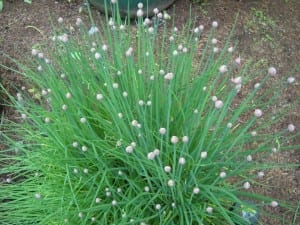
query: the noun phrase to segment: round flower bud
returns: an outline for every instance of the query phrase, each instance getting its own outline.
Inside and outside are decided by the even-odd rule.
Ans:
[[[213,208],[211,207],[207,207],[206,210],[207,213],[212,213],[213,212]]]
[[[287,80],[288,83],[290,84],[295,82],[295,78],[293,77],[289,77]]]
[[[83,145],[81,149],[84,153],[85,152],[88,150],[87,146]]]
[[[173,187],[175,183],[174,180],[170,179],[170,181],[169,179],[167,183],[169,187]]]
[[[263,113],[262,110],[258,109],[255,109],[254,114],[256,117],[261,117]]]
[[[248,162],[252,161],[252,156],[250,155],[249,154],[246,158]]]
[[[228,71],[227,66],[225,65],[221,65],[219,69],[220,74],[221,73],[224,73]]]
[[[193,194],[199,194],[200,193],[200,189],[198,187],[194,187],[193,190]]]
[[[153,160],[155,157],[156,156],[154,152],[149,152],[147,156],[147,157],[149,160]]]
[[[259,171],[257,174],[258,177],[260,178],[264,177],[264,172],[263,171]]]
[[[273,207],[277,207],[278,206],[278,202],[277,201],[273,201],[269,204]]]
[[[179,140],[177,136],[172,136],[171,139],[171,143],[173,144],[177,144]]]
[[[138,18],[139,17],[142,17],[143,15],[144,14],[142,9],[138,9],[136,14]]]
[[[217,21],[213,21],[212,23],[212,27],[217,28],[218,26],[218,22]]]
[[[156,204],[155,207],[156,210],[160,210],[161,209],[161,205],[160,204]]]
[[[184,165],[186,162],[185,158],[181,157],[180,157],[178,162],[180,165]]]
[[[220,175],[221,178],[225,178],[226,176],[226,172],[221,172]]]
[[[189,140],[188,136],[183,136],[182,138],[182,142],[187,143]]]
[[[164,169],[165,172],[167,173],[171,172],[171,166],[165,166]]]
[[[166,128],[160,128],[159,131],[160,134],[162,135],[166,134]]]
[[[207,152],[205,151],[203,152],[201,152],[201,158],[204,159],[207,157]]]
[[[130,146],[127,146],[125,150],[126,152],[130,154],[131,153],[133,152],[133,148],[130,144]]]
[[[86,123],[87,119],[86,121],[86,118],[82,117],[81,119],[80,117],[80,122],[82,123]]]
[[[277,72],[276,69],[277,68],[271,67],[268,69],[268,73],[273,76],[275,76]]]
[[[149,192],[150,190],[151,189],[147,186],[145,186],[144,189],[145,192]]]
[[[295,130],[295,126],[293,124],[289,124],[288,127],[288,131],[290,132],[294,132]]]
[[[218,109],[222,108],[224,104],[223,103],[221,100],[217,100],[215,103],[215,107]]]
[[[249,182],[245,182],[243,185],[243,186],[246,190],[250,188],[250,183]]]
[[[164,79],[168,80],[172,80],[174,78],[174,74],[172,73],[167,73],[164,77]]]

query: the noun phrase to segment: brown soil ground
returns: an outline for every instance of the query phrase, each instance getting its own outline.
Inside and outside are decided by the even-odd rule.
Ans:
[[[233,39],[239,41],[239,50],[243,58],[252,58],[256,60],[261,60],[267,65],[274,65],[279,72],[279,76],[285,74],[295,66],[299,66],[300,52],[300,0],[207,0],[200,4],[200,1],[177,0],[175,4],[176,16],[175,20],[178,27],[189,19],[190,4],[194,16],[199,24],[209,25],[214,19],[218,21],[221,27],[218,34],[218,40],[224,40],[231,29],[239,13]],[[78,11],[83,1],[73,0],[70,4],[65,0],[33,0],[31,4],[27,4],[20,0],[4,0],[4,8],[0,15],[0,64],[10,67],[15,67],[11,61],[4,57],[2,53],[6,53],[13,58],[23,62],[31,53],[31,47],[37,43],[42,43],[51,33],[51,27],[50,18],[63,17],[67,25],[74,24],[79,13]],[[300,207],[300,167],[291,169],[279,169],[270,171],[266,176],[263,186],[254,188],[259,192],[283,200]],[[280,126],[286,127],[291,122],[295,125],[298,133],[300,126],[300,90],[299,86],[300,74],[294,74],[297,83],[280,95],[280,101],[274,107],[290,106],[290,110],[286,118]],[[300,225],[300,211],[296,216],[296,211],[286,212],[279,208],[269,211],[273,216],[267,220],[262,217],[261,224],[270,225],[285,225],[289,224]],[[13,92],[13,86],[23,86],[20,77],[0,66],[0,81],[9,91]],[[292,152],[278,153],[271,156],[272,160],[289,163],[300,163],[300,149]],[[0,95],[0,112],[6,117],[13,119],[12,112],[7,107],[1,106],[5,100],[4,94]],[[88,15],[83,13],[79,16],[87,21]],[[295,140],[295,143],[300,144],[300,140]],[[174,9],[169,9],[171,15]]]

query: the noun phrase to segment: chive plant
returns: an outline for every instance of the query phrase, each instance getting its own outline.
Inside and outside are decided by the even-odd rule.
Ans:
[[[264,88],[269,79],[276,74],[276,69],[271,67],[265,71],[251,70],[252,63],[244,62],[234,51],[236,47],[230,44],[230,37],[222,46],[215,37],[218,24],[215,20],[209,28],[190,22],[181,28],[170,27],[168,23],[169,15],[155,10],[153,19],[144,18],[143,4],[139,4],[136,23],[132,26],[129,19],[121,21],[116,0],[112,2],[113,15],[105,20],[99,28],[93,24],[90,30],[79,17],[73,34],[65,33],[62,17],[58,19],[59,24],[49,48],[32,50],[33,60],[26,65],[19,65],[27,85],[19,90],[16,97],[10,96],[11,101],[19,116],[19,120],[2,123],[2,138],[8,148],[1,151],[1,176],[6,177],[0,186],[0,217],[3,224],[19,225],[36,224],[136,224],[143,225],[158,224],[162,225],[195,224],[211,225],[216,224],[251,224],[250,218],[245,217],[245,210],[256,212],[264,207],[280,207],[278,201],[252,192],[252,188],[264,175],[264,171],[281,165],[261,162],[261,157],[270,155],[273,149],[280,151],[293,149],[297,146],[286,145],[287,141],[295,136],[295,126],[290,123],[284,131],[269,130],[281,117],[271,118],[267,108],[276,101],[272,90]],[[263,74],[263,79],[252,88],[247,83]],[[290,76],[285,84],[291,86],[295,79]],[[206,31],[208,39],[205,43],[201,38]]]

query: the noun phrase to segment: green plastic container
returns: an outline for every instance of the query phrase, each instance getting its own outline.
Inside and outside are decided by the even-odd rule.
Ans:
[[[123,17],[130,15],[130,17],[134,17],[136,16],[137,6],[138,3],[143,3],[144,7],[143,8],[145,17],[146,16],[152,16],[153,14],[153,8],[157,8],[161,11],[165,9],[174,3],[175,0],[118,0],[118,2],[120,13]],[[110,5],[111,0],[89,0],[90,3],[100,10],[100,11],[105,12],[105,1],[109,12],[110,10]],[[129,8],[130,12],[128,14],[128,10]]]

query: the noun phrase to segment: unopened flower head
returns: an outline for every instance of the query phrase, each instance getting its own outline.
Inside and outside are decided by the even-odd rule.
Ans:
[[[258,177],[260,178],[264,177],[264,172],[263,171],[259,171],[257,174]]]
[[[288,131],[290,132],[294,132],[296,128],[293,124],[289,124],[288,127]]]
[[[231,81],[235,84],[241,84],[242,82],[242,77],[240,76],[238,77],[232,78]]]
[[[219,109],[223,107],[224,103],[220,100],[217,100],[215,103],[215,108]]]
[[[154,152],[150,152],[147,154],[147,157],[149,160],[153,160],[155,157],[156,156]]]
[[[202,151],[200,155],[202,159],[205,159],[207,157],[207,153],[208,152],[204,151],[203,152]]]
[[[153,11],[154,14],[158,14],[159,13],[159,9],[158,8],[154,8]]]
[[[275,76],[277,72],[276,68],[272,67],[271,66],[268,70],[268,73],[273,76]]]
[[[245,182],[243,185],[243,186],[246,190],[250,188],[250,183],[249,182]]]
[[[222,73],[224,73],[228,71],[227,66],[225,65],[221,65],[219,68],[219,72]]]
[[[178,162],[180,165],[184,165],[186,162],[185,158],[184,157],[180,157],[178,161]]]
[[[113,200],[112,203],[113,206],[116,206],[117,205],[117,201],[115,200]]]
[[[130,146],[127,146],[125,150],[126,152],[130,154],[131,153],[133,152],[133,148],[130,144]]]
[[[149,192],[150,190],[151,189],[147,186],[145,186],[144,189],[145,192]]]
[[[95,54],[95,59],[97,60],[101,58],[101,54],[97,52]]]
[[[256,117],[261,117],[263,114],[262,110],[260,109],[255,109],[254,114]]]
[[[278,206],[278,202],[276,201],[272,201],[270,204],[271,206],[275,208],[276,207]]]
[[[86,152],[88,150],[87,146],[83,145],[81,149],[82,149],[83,152]]]
[[[287,80],[288,83],[291,84],[295,82],[295,78],[293,77],[289,77]]]
[[[164,169],[165,172],[167,173],[171,172],[171,166],[165,166]]]
[[[183,136],[182,138],[182,142],[185,143],[187,143],[189,141],[189,137],[187,136]]]
[[[174,74],[172,73],[167,73],[164,77],[164,79],[168,80],[172,80],[174,78]]]
[[[59,22],[57,23],[63,23],[63,18],[61,17],[59,17],[57,21]]]
[[[241,64],[241,57],[237,57],[235,60],[235,63],[239,65]]]
[[[200,191],[199,187],[194,187],[193,190],[193,194],[199,194],[200,192]]]
[[[99,93],[99,94],[96,95],[96,99],[99,101],[103,99],[103,95]]]
[[[80,118],[80,122],[82,123],[86,123],[86,121],[87,121],[85,117],[81,117],[83,118]]]
[[[79,26],[82,24],[82,19],[81,18],[77,18],[76,21],[76,25]]]
[[[212,101],[216,102],[218,100],[217,96],[212,96],[211,100],[212,98]]]
[[[222,178],[225,178],[226,176],[226,172],[223,172],[223,170],[220,174],[221,179]]]
[[[66,92],[66,98],[69,99],[73,96],[70,95],[72,94],[68,92],[67,94]]]
[[[138,9],[136,13],[137,17],[143,17],[143,13],[144,14],[142,9]]]
[[[171,143],[173,144],[177,144],[179,140],[180,139],[176,136],[172,136],[171,139]]]
[[[167,183],[169,187],[173,187],[175,183],[174,180],[170,179],[170,181],[169,179]]]
[[[213,212],[213,208],[211,207],[207,207],[206,210],[206,212],[211,214]]]
[[[251,155],[248,155],[246,158],[248,162],[252,161],[252,159],[253,159]]]
[[[160,210],[161,209],[161,205],[160,204],[156,204],[155,207],[156,210]]]
[[[214,38],[211,40],[212,44],[217,44],[218,40],[215,38]]]
[[[212,23],[212,27],[217,28],[218,26],[218,22],[217,21],[213,21]]]

